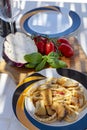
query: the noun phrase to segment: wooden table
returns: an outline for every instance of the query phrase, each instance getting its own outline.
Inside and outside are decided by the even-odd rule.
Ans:
[[[74,49],[74,56],[72,58],[68,58],[62,57],[61,59],[67,63],[68,67],[69,68],[74,69],[81,72],[86,73],[87,71],[87,66],[86,68],[87,62],[87,58],[84,52],[79,44],[77,39],[74,37],[69,37],[69,41],[70,41]],[[21,81],[28,75],[35,72],[33,69],[21,68],[14,67],[9,65],[4,61],[0,63],[0,72],[8,73],[14,80],[17,85],[20,81]]]

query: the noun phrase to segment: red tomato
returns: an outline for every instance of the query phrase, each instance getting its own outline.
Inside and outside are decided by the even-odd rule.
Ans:
[[[37,36],[33,38],[35,39],[34,40],[37,46],[38,50],[38,52],[40,52],[42,54],[48,55],[50,52],[55,51],[56,51],[56,49],[53,42],[51,40],[50,42],[48,38],[45,38],[41,36]]]
[[[35,35],[34,40],[36,44],[40,41],[43,41],[45,44],[47,42],[47,38],[45,38],[41,36],[36,36]]]
[[[41,36],[38,36],[34,37],[34,40],[36,45],[38,49],[38,52],[42,53],[40,54],[45,54],[45,45],[47,41],[47,38],[45,38]]]
[[[72,47],[67,44],[63,43],[58,47],[58,51],[59,49],[64,56],[69,58],[74,55],[74,51]]]
[[[64,95],[65,93],[61,91],[57,92],[57,94]]]
[[[51,41],[47,41],[46,45],[45,46],[45,54],[47,55],[51,52],[55,52],[55,47],[53,42]]]
[[[62,91],[54,91],[54,95],[58,94],[62,95],[66,94]]]
[[[39,41],[39,43],[38,41],[36,45],[38,49],[38,53],[39,52],[42,54],[46,53],[45,52],[45,43],[43,41]]]
[[[69,43],[68,39],[64,38],[59,38],[57,41],[58,44],[64,43],[69,45],[70,46],[71,46],[70,41]]]
[[[37,43],[40,39],[41,36],[37,36],[33,37],[35,43]]]

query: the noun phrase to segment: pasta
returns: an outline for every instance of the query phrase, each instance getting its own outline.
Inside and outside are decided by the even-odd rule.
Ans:
[[[87,101],[85,96],[83,86],[82,88],[78,82],[71,79],[69,78],[63,77],[61,78],[52,78],[44,83],[35,88],[32,87],[28,95],[31,100],[32,101],[35,108],[35,110],[34,115],[36,119],[42,122],[50,123],[59,120],[57,121],[61,121],[63,120],[68,122],[72,122],[78,119],[78,116],[81,111],[87,107]]]

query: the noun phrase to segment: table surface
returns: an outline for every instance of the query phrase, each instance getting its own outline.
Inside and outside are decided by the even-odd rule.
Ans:
[[[77,0],[66,0],[66,2],[63,0],[58,0],[58,2],[55,1],[57,0],[35,0],[33,1],[29,0],[25,0],[23,1],[22,2],[22,14],[29,10],[30,10],[37,7],[51,5],[57,5],[61,7],[65,7],[69,9],[71,9],[75,11],[80,15],[81,19],[82,20],[81,25],[78,31],[76,31],[74,35],[76,36],[79,41],[79,43],[83,49],[83,50],[87,56],[87,37],[86,39],[87,31],[87,2],[86,0],[80,1],[82,0],[75,1]],[[21,130],[27,130],[16,118],[13,112],[12,107],[12,97],[14,92],[16,88],[16,85],[12,78],[7,74],[3,73],[1,73],[0,76],[0,107],[0,129],[3,130],[16,130],[14,129]],[[3,40],[0,36],[0,39],[2,42],[0,42],[0,61],[2,61],[3,60],[1,54],[2,56],[2,51],[3,41]],[[18,30],[19,28],[20,30],[19,23],[19,17],[16,22]]]

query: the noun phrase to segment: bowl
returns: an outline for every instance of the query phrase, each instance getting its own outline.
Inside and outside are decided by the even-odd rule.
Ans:
[[[27,126],[26,120],[21,119],[20,114],[21,113],[22,118],[25,117],[27,118],[27,120],[29,123],[34,125],[33,129],[34,128],[37,128],[43,130],[49,129],[51,130],[55,129],[56,130],[58,129],[63,130],[72,130],[78,128],[76,129],[82,130],[86,128],[87,128],[87,122],[86,124],[87,118],[87,84],[86,86],[87,80],[87,75],[84,74],[84,73],[71,69],[64,68],[60,69],[47,68],[49,69],[44,69],[38,72],[32,74],[25,78],[18,86],[18,87],[14,93],[13,98],[13,109],[16,116],[20,121],[20,122],[24,123],[25,126]],[[33,105],[33,103],[30,97],[29,98],[29,93],[31,93],[31,90],[34,89],[34,90],[47,81],[49,80],[47,79],[57,78],[61,78],[63,77],[68,78],[73,81],[77,83],[78,81],[80,89],[83,90],[84,90],[84,95],[86,102],[85,106],[84,104],[84,109],[80,112],[81,113],[77,112],[78,116],[79,117],[75,120],[71,122],[68,122],[64,120],[60,121],[56,120],[56,121],[50,123],[41,121],[37,119],[34,115],[35,111],[35,105]],[[19,111],[19,105],[20,107],[20,112]],[[32,126],[30,124],[30,127],[26,127],[29,128]],[[21,102],[21,106],[20,106],[20,102]]]

